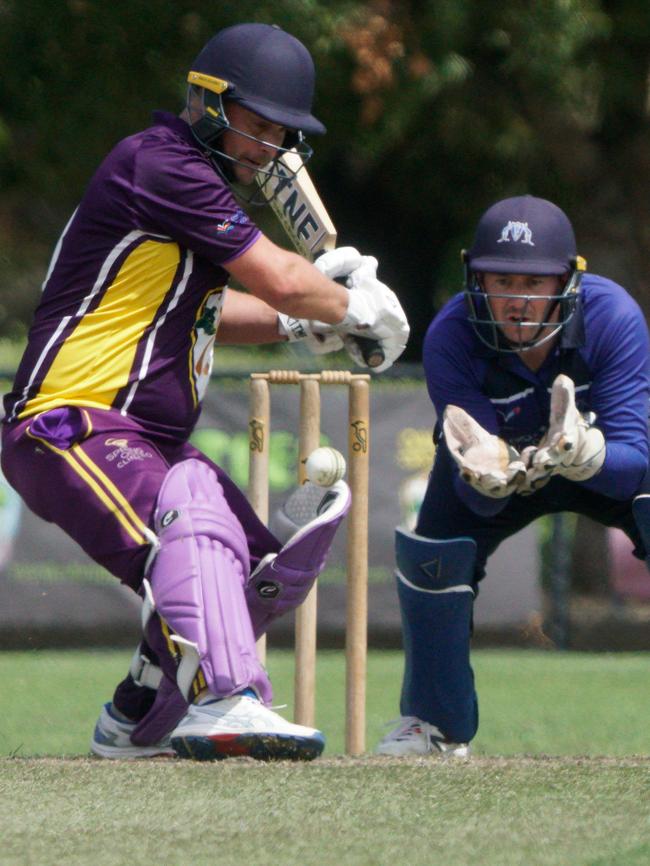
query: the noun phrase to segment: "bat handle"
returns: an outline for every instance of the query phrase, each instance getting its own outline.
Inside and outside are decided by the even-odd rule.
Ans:
[[[375,339],[353,335],[353,338],[357,345],[366,364],[371,368],[375,368],[381,365],[385,359],[385,355],[380,342]]]

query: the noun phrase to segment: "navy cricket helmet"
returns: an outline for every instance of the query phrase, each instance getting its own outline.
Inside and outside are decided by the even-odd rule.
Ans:
[[[556,205],[544,199],[525,195],[499,201],[486,210],[479,220],[472,247],[462,253],[465,270],[464,290],[469,309],[469,319],[480,340],[491,348],[506,352],[520,352],[542,344],[553,338],[572,318],[579,295],[581,277],[586,268],[586,261],[577,254],[573,228],[566,214]],[[520,322],[522,339],[516,343],[506,339],[499,327],[506,324],[495,319],[481,277],[486,272],[501,274],[516,274],[561,277],[559,292],[553,295],[516,295],[526,300],[543,299],[548,301],[544,321]],[[513,297],[492,292],[491,297]],[[559,317],[554,312],[559,306]]]
[[[243,23],[223,29],[210,39],[195,59],[188,75],[188,112],[193,95],[201,94],[203,114],[190,125],[195,138],[210,154],[216,167],[231,182],[232,176],[229,164],[234,161],[219,148],[219,137],[227,128],[242,135],[246,134],[230,125],[228,118],[228,102],[234,102],[271,122],[287,128],[287,135],[274,160],[261,172],[264,176],[280,178],[287,175],[286,169],[276,175],[275,164],[285,151],[294,148],[301,154],[303,164],[312,156],[312,150],[305,140],[305,134],[323,134],[327,129],[312,113],[315,82],[314,63],[308,50],[298,39],[274,25],[255,23]],[[196,114],[194,99],[192,117]]]

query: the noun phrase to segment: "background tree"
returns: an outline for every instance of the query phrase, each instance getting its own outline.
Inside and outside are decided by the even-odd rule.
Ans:
[[[414,0],[223,2],[210,9],[192,0],[118,0],[110,5],[94,0],[67,0],[53,5],[49,0],[6,0],[0,7],[0,178],[2,182],[0,275],[3,285],[0,334],[20,333],[33,305],[50,250],[92,172],[112,143],[147,124],[153,107],[181,110],[184,97],[184,75],[193,56],[216,29],[241,20],[275,21],[308,43],[318,63],[317,112],[328,125],[328,136],[317,141],[313,169],[347,241],[378,252],[384,277],[403,297],[415,326],[407,357],[418,360],[424,328],[435,308],[460,285],[459,250],[471,241],[471,230],[480,212],[496,198],[525,191],[557,200],[574,218],[582,250],[593,267],[622,281],[646,308],[650,299],[646,264],[650,250],[648,94],[650,10],[644,0],[547,0],[543,5],[511,0],[489,5],[475,0]]]
[[[647,311],[650,307],[650,132],[649,128],[650,10],[646,0],[501,0],[496,4],[472,0],[227,0],[208,6],[195,0],[58,0],[4,0],[0,6],[0,288],[0,336],[22,340],[55,242],[95,168],[115,141],[148,125],[152,107],[182,110],[188,65],[207,39],[220,28],[244,20],[278,23],[302,39],[312,50],[318,67],[317,114],[328,125],[328,136],[317,141],[312,170],[339,226],[342,240],[378,254],[382,277],[401,295],[414,328],[405,358],[418,362],[424,331],[436,308],[461,285],[460,249],[470,243],[472,230],[481,211],[497,198],[527,192],[552,199],[566,209],[576,226],[580,250],[593,269],[622,282]],[[585,526],[578,534],[587,539],[593,530]]]

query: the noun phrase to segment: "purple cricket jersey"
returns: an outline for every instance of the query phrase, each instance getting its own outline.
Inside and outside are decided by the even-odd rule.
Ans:
[[[227,272],[223,266],[246,251],[260,235],[195,141],[187,123],[174,115],[156,112],[154,126],[120,142],[101,164],[56,246],[12,391],[4,398],[6,421],[21,420],[63,405],[118,410],[158,436],[178,442],[186,441],[196,421],[212,367],[212,350],[224,300]]]

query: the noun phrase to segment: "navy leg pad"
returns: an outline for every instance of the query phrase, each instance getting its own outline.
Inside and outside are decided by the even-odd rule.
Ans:
[[[398,529],[396,533],[397,587],[401,610],[405,656],[405,671],[400,708],[402,716],[415,716],[438,727],[448,739],[457,742],[468,742],[475,735],[478,725],[478,708],[473,675],[469,659],[471,621],[474,596],[474,569],[476,545],[472,538],[433,540]]]
[[[646,493],[642,493],[633,500],[632,507],[632,511],[637,528],[641,537],[642,542],[645,549],[645,561],[650,569],[650,494]]]

